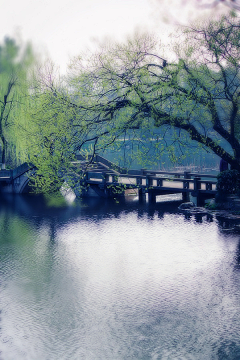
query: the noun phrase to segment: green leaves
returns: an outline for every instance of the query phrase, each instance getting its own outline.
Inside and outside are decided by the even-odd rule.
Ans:
[[[76,82],[73,74],[70,80],[75,93],[80,93],[84,83],[88,84],[88,91],[80,100],[83,109],[82,114],[88,125],[93,124],[94,119],[98,119],[96,129],[97,129],[99,150],[107,147],[110,139],[119,139],[125,131],[137,129],[138,133],[132,133],[132,141],[139,137],[144,146],[141,146],[141,157],[147,157],[151,152],[143,150],[147,141],[149,131],[156,135],[161,131],[164,135],[168,132],[175,146],[183,147],[180,137],[173,137],[172,128],[178,128],[187,134],[189,139],[199,143],[205,148],[219,156],[226,150],[229,163],[234,162],[233,153],[237,153],[236,149],[240,147],[237,124],[239,103],[235,99],[239,89],[240,81],[239,66],[239,49],[240,25],[239,18],[223,17],[218,20],[197,28],[189,28],[185,35],[186,45],[181,44],[181,48],[178,47],[178,58],[175,63],[167,62],[157,48],[157,43],[149,37],[139,37],[130,40],[124,44],[113,44],[109,47],[101,48],[99,52],[88,59],[87,67],[78,67],[79,75]],[[168,145],[164,148],[170,150],[170,156],[175,162],[178,157],[173,156],[173,148]],[[240,154],[236,156],[240,168]],[[107,129],[102,137],[101,129]],[[194,143],[187,142],[189,147]],[[75,68],[80,65],[76,61]]]
[[[226,194],[226,195],[239,193],[240,189],[240,175],[238,171],[236,170],[225,170],[220,173],[217,178],[217,189],[220,195],[221,194]]]
[[[2,165],[4,168],[8,149],[8,151],[11,155],[11,165],[15,165],[24,160],[24,152],[22,148],[22,143],[19,129],[25,121],[25,115],[24,113],[28,104],[28,81],[29,71],[34,60],[31,46],[27,44],[25,47],[21,46],[13,39],[6,37],[2,45],[0,45],[0,138],[2,154]]]
[[[20,135],[27,145],[25,153],[37,168],[36,175],[32,180],[36,189],[49,193],[60,188],[65,179],[74,186],[81,183],[81,174],[72,164],[76,153],[92,155],[107,151],[119,161],[130,167],[133,161],[142,166],[162,166],[170,159],[175,164],[187,159],[189,155],[198,157],[200,151],[204,149],[220,157],[224,154],[225,159],[236,168],[240,168],[239,109],[239,88],[240,84],[239,57],[240,22],[238,18],[223,17],[219,20],[197,28],[190,28],[184,34],[184,41],[178,46],[175,61],[166,61],[156,40],[150,36],[139,36],[129,40],[122,44],[107,44],[101,47],[97,53],[73,59],[68,76],[62,80],[56,75],[52,66],[48,64],[47,68],[36,75],[28,105],[28,110],[21,125],[26,135]]]
[[[72,151],[72,134],[73,130],[72,126],[74,114],[74,109],[70,108],[65,100],[63,101],[61,92],[53,94],[51,90],[46,90],[42,93],[35,94],[34,98],[28,111],[28,122],[29,126],[25,130],[25,139],[28,145],[28,153],[29,161],[35,165],[37,169],[31,180],[36,191],[48,193],[58,191],[65,180],[63,176],[70,167],[71,162],[74,158]]]

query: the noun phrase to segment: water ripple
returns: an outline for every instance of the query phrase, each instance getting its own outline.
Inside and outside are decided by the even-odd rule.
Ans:
[[[239,332],[240,328],[240,284],[236,261],[239,257],[239,246],[237,237],[227,237],[220,233],[215,222],[198,224],[193,220],[186,220],[182,215],[155,211],[151,216],[143,211],[122,211],[116,215],[98,216],[97,210],[91,216],[84,214],[62,221],[43,217],[36,222],[18,217],[8,218],[8,225],[4,230],[4,239],[1,243],[1,329],[0,344],[2,360],[35,360],[84,359],[89,360],[162,359],[166,360],[183,359],[206,359],[237,358],[240,352]]]

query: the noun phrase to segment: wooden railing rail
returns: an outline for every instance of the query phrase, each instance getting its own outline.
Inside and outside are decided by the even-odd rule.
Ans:
[[[0,170],[0,179],[10,179],[11,181],[12,177],[12,170]]]
[[[183,172],[165,171],[158,171],[142,169],[140,170],[129,170],[127,173],[127,175],[141,175],[139,174],[146,175],[171,175],[175,177],[187,177],[191,178],[197,176],[197,177],[212,178],[214,179],[217,178],[217,175],[203,174],[199,173]]]
[[[126,173],[126,169],[123,168],[115,164],[99,155],[96,155],[94,158],[95,161],[99,163],[104,165],[110,169],[119,173],[124,173],[122,174]]]
[[[24,163],[12,170],[0,170],[0,180],[9,180],[11,181],[15,179],[25,173],[33,167],[33,165],[29,164],[25,162],[26,163]]]
[[[181,191],[181,190],[189,192],[198,191],[210,191],[216,192],[216,181],[203,180],[199,177],[189,178],[167,177],[169,176],[162,177],[150,175],[149,174],[143,175],[121,174],[117,175],[113,173],[102,173],[98,171],[91,171],[87,173],[87,181],[91,183],[106,183],[107,185],[116,184],[121,185],[125,185],[130,187],[145,188],[147,189],[152,188],[172,189],[177,191]]]
[[[178,178],[180,177],[187,178],[197,177],[206,178],[213,178],[213,179],[217,178],[217,175],[205,174],[187,171],[182,172],[176,171],[165,171],[159,170],[137,169],[127,169],[119,166],[99,155],[96,155],[93,157],[93,161],[105,166],[115,172],[117,172],[122,175],[125,174],[130,176],[133,175],[148,175],[152,176],[157,175],[171,175]],[[82,155],[76,155],[77,160],[84,161],[86,161],[86,157]]]
[[[14,179],[26,172],[31,168],[31,164],[30,166],[29,164],[25,162],[25,163],[22,164],[16,168],[12,171],[12,178]]]

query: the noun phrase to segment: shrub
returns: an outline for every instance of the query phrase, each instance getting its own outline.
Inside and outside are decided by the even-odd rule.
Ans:
[[[240,175],[238,171],[236,170],[226,170],[217,175],[217,190],[219,194],[227,195],[232,194],[239,194],[240,190]]]
[[[211,210],[217,210],[218,208],[217,204],[213,203],[206,203],[205,206],[206,209]]]

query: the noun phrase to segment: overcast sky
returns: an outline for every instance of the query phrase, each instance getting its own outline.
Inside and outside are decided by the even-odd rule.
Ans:
[[[161,37],[166,38],[168,33],[172,31],[174,25],[178,22],[182,24],[186,23],[190,17],[192,20],[196,19],[196,14],[201,17],[206,15],[209,16],[209,12],[197,10],[191,4],[195,0],[189,0],[186,6],[186,0],[0,0],[0,11],[1,15],[0,28],[0,42],[7,35],[13,36],[18,32],[24,41],[30,40],[39,52],[47,54],[60,66],[61,72],[64,72],[70,57],[76,55],[88,48],[93,49],[98,41],[102,41],[106,38],[110,38],[114,40],[123,40],[127,35],[131,35],[137,31],[142,31],[155,32]]]

